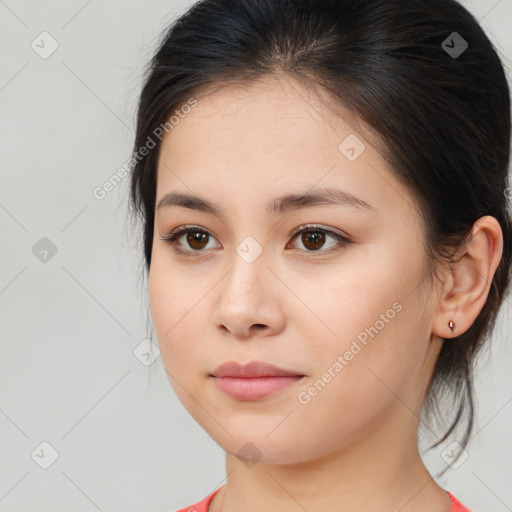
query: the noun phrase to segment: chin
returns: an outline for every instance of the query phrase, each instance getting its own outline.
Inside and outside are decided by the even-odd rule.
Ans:
[[[267,433],[260,433],[252,435],[250,431],[246,431],[242,433],[237,433],[227,428],[233,437],[224,432],[220,437],[214,437],[210,434],[214,440],[224,451],[237,458],[243,463],[249,467],[257,463],[262,464],[292,464],[305,462],[311,459],[307,454],[299,452],[297,448],[301,445],[301,440],[290,437],[284,429],[280,436],[274,432],[267,437]],[[312,446],[311,452],[315,453],[315,448]]]

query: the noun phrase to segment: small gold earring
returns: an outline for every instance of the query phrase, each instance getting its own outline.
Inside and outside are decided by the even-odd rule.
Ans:
[[[448,324],[448,325],[452,332],[454,331],[455,327],[455,322],[452,320],[450,320]]]

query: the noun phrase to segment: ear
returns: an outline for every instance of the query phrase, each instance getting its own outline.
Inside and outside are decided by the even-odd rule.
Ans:
[[[503,234],[498,221],[493,216],[483,216],[474,223],[470,241],[461,248],[455,263],[451,264],[444,283],[437,310],[433,320],[432,333],[442,338],[449,338],[459,336],[469,329],[485,304],[496,269],[501,259],[503,246]],[[453,332],[448,325],[451,319],[455,324]]]

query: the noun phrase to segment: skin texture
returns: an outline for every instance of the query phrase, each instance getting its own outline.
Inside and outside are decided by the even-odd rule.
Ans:
[[[468,329],[484,305],[502,250],[502,234],[496,219],[484,216],[475,225],[473,241],[462,251],[457,266],[440,268],[441,283],[427,287],[420,215],[413,197],[393,176],[361,121],[333,115],[320,100],[291,79],[269,78],[258,84],[231,86],[199,98],[198,105],[164,137],[159,154],[156,203],[169,191],[198,195],[224,208],[225,217],[178,206],[157,209],[149,281],[150,307],[163,363],[171,384],[186,410],[226,452],[227,485],[213,499],[209,512],[235,512],[349,510],[449,512],[449,496],[432,480],[418,453],[417,436],[421,406],[444,337],[455,337]],[[210,375],[219,364],[231,360],[240,362],[263,361],[307,376],[302,382],[259,401],[235,400],[219,391]],[[265,210],[265,203],[285,193],[313,191],[326,186],[350,192],[373,206],[374,212],[345,206],[317,205],[270,217]],[[337,373],[305,404],[297,396],[308,389],[343,356],[360,333],[376,324],[378,331]],[[188,245],[186,233],[175,243],[191,256],[181,255],[160,239],[182,225],[196,225],[210,234],[204,244]],[[289,237],[293,229],[312,223],[347,237],[352,242],[344,246],[327,234],[316,250],[305,234]],[[367,148],[352,162],[337,147],[349,134],[355,134]],[[248,235],[254,238],[264,251],[250,264],[238,255],[236,248]],[[238,451],[255,453],[256,465],[236,456]],[[375,324],[389,310],[395,313],[387,322]],[[447,324],[452,318],[457,326],[453,334]]]

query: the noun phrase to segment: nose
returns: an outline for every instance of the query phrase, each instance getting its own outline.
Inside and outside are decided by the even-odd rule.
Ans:
[[[254,257],[254,252],[249,259],[239,247],[231,260],[232,265],[217,288],[217,301],[213,321],[216,328],[240,338],[246,339],[255,334],[266,335],[276,334],[282,330],[284,323],[283,310],[281,306],[281,296],[278,279],[268,266],[269,260],[263,252]],[[246,248],[242,242],[241,249]]]

